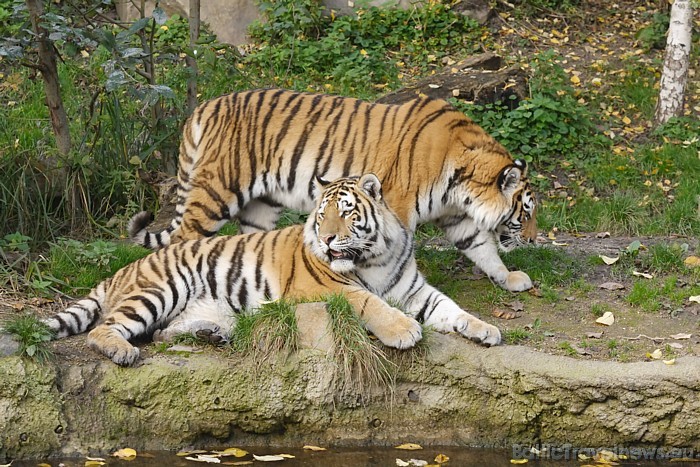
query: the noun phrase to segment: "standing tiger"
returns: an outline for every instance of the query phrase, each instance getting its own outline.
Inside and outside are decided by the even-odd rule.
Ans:
[[[136,243],[151,248],[161,247],[173,242],[212,236],[230,219],[238,218],[242,233],[274,229],[283,208],[311,211],[314,200],[314,176],[329,179],[370,172],[382,179],[387,202],[409,229],[414,230],[419,223],[434,222],[443,230],[447,238],[497,284],[510,291],[521,291],[533,287],[530,278],[521,271],[509,272],[499,256],[497,244],[505,252],[520,244],[532,241],[536,235],[535,200],[526,177],[526,162],[512,158],[508,151],[471,120],[445,101],[420,97],[401,105],[373,104],[350,98],[271,89],[235,93],[214,99],[199,106],[185,124],[180,148],[176,216],[168,228],[156,234],[145,230],[152,217],[146,213],[138,213],[130,223],[129,234]]]
[[[127,341],[164,327],[162,337],[166,339],[177,333],[207,330],[221,337],[227,336],[239,313],[246,309],[253,309],[265,299],[318,297],[332,293],[343,293],[354,307],[365,327],[387,346],[408,349],[421,339],[421,322],[443,332],[459,332],[465,337],[488,346],[500,344],[501,335],[497,328],[470,315],[447,297],[429,285],[418,271],[413,252],[412,236],[383,200],[381,183],[373,173],[359,177],[343,178],[319,187],[321,198],[304,225],[297,225],[278,230],[233,236],[221,236],[175,243],[127,266],[100,284],[87,296],[45,322],[61,337],[89,331],[88,344],[120,365],[132,365],[140,352]],[[387,301],[403,306],[407,314],[389,305]]]

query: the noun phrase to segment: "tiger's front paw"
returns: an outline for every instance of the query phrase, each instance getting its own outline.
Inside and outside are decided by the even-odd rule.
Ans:
[[[491,324],[487,323],[465,313],[463,316],[458,317],[454,324],[454,330],[470,340],[488,347],[501,344],[501,334],[499,329]]]
[[[514,292],[519,292],[527,290],[532,288],[533,286],[532,280],[530,278],[527,274],[521,271],[509,271],[505,280],[503,284],[503,288],[509,291]]]
[[[416,320],[398,311],[396,316],[392,318],[390,322],[381,326],[376,326],[370,330],[385,346],[401,349],[406,349],[414,346],[422,339],[422,327]]]

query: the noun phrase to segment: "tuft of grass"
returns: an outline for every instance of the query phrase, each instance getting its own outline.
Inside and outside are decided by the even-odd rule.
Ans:
[[[44,362],[53,358],[53,353],[48,344],[54,337],[54,332],[44,323],[32,315],[25,314],[21,316],[10,319],[3,324],[2,329],[15,337],[19,344],[18,354],[24,356],[35,359],[40,362]]]
[[[359,317],[345,296],[340,294],[327,295],[323,300],[327,303],[327,308],[334,340],[334,358],[339,370],[337,376],[342,379],[343,392],[350,391],[363,393],[375,387],[393,387],[395,376],[396,365],[389,360],[383,350],[370,339]]]
[[[298,349],[298,329],[295,312],[296,308],[296,301],[282,299],[266,303],[256,310],[247,312],[240,315],[232,332],[231,340],[233,349],[240,352],[254,355],[261,363],[267,361],[272,355],[284,352],[288,354]]]
[[[677,272],[685,269],[684,261],[684,256],[688,249],[688,245],[670,244],[662,243],[650,246],[647,254],[640,256],[640,262],[643,269],[656,274]]]
[[[558,348],[564,351],[567,355],[572,356],[577,356],[578,352],[573,347],[571,343],[567,341],[566,341],[559,343]]]
[[[661,292],[654,282],[638,280],[634,282],[632,289],[627,297],[627,301],[632,305],[640,307],[642,310],[650,312],[656,312],[662,307],[659,298]]]
[[[502,334],[505,343],[512,345],[524,342],[532,337],[532,332],[524,328],[519,327],[513,329],[505,330]]]
[[[591,311],[593,315],[597,318],[598,318],[604,315],[604,313],[609,311],[612,312],[613,308],[609,305],[606,303],[595,303],[591,305]]]

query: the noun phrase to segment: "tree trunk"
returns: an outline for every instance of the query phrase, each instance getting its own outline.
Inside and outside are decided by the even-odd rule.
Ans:
[[[192,113],[198,104],[197,93],[197,77],[198,71],[196,58],[197,50],[197,41],[199,37],[200,27],[200,0],[190,0],[189,22],[190,40],[190,45],[191,53],[186,56],[186,63],[191,74],[188,79],[187,94],[187,111],[188,115]]]
[[[56,140],[57,147],[61,155],[67,155],[71,148],[71,140],[67,117],[60,93],[60,89],[55,51],[46,31],[41,26],[41,18],[44,12],[42,0],[25,0],[28,9],[33,30],[38,39],[39,69],[43,77],[46,96],[46,101],[50,114],[51,123]]]
[[[671,8],[671,13],[664,64],[660,84],[660,91],[655,113],[655,122],[657,126],[665,123],[672,117],[681,116],[683,111],[684,97],[687,82],[691,47],[691,39],[693,12],[691,0],[675,0]]]

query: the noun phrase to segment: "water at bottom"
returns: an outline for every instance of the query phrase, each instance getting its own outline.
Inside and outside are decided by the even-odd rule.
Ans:
[[[556,467],[595,463],[582,461],[576,451],[562,450],[551,453],[550,458],[533,458],[533,454],[517,450],[468,448],[462,447],[428,447],[418,450],[402,450],[388,447],[348,448],[330,448],[324,451],[312,451],[296,448],[240,447],[249,453],[241,458],[230,456],[220,458],[220,465],[255,465],[261,467],[267,465],[278,465],[286,467],[316,466],[383,467],[429,465],[435,465],[441,462],[445,467],[468,466],[496,466],[523,465],[550,467]],[[194,467],[198,465],[218,465],[189,460],[172,452],[139,452],[136,458],[124,460],[105,455],[101,456],[104,460],[106,466],[141,467],[165,466],[170,467]],[[617,459],[618,465],[630,465],[646,467],[658,466],[663,467],[678,466],[677,457],[667,452],[659,451],[652,448],[632,458]],[[100,465],[96,461],[88,462],[86,457],[25,461],[13,461],[12,467],[35,467],[40,464],[49,465],[53,467],[83,467],[87,465]],[[295,456],[276,461],[255,460],[253,456],[272,456],[281,454]],[[516,460],[523,457],[530,457],[530,461]],[[699,465],[696,463],[684,463],[684,465]],[[700,456],[694,460],[700,463]],[[686,462],[691,460],[685,456]]]

